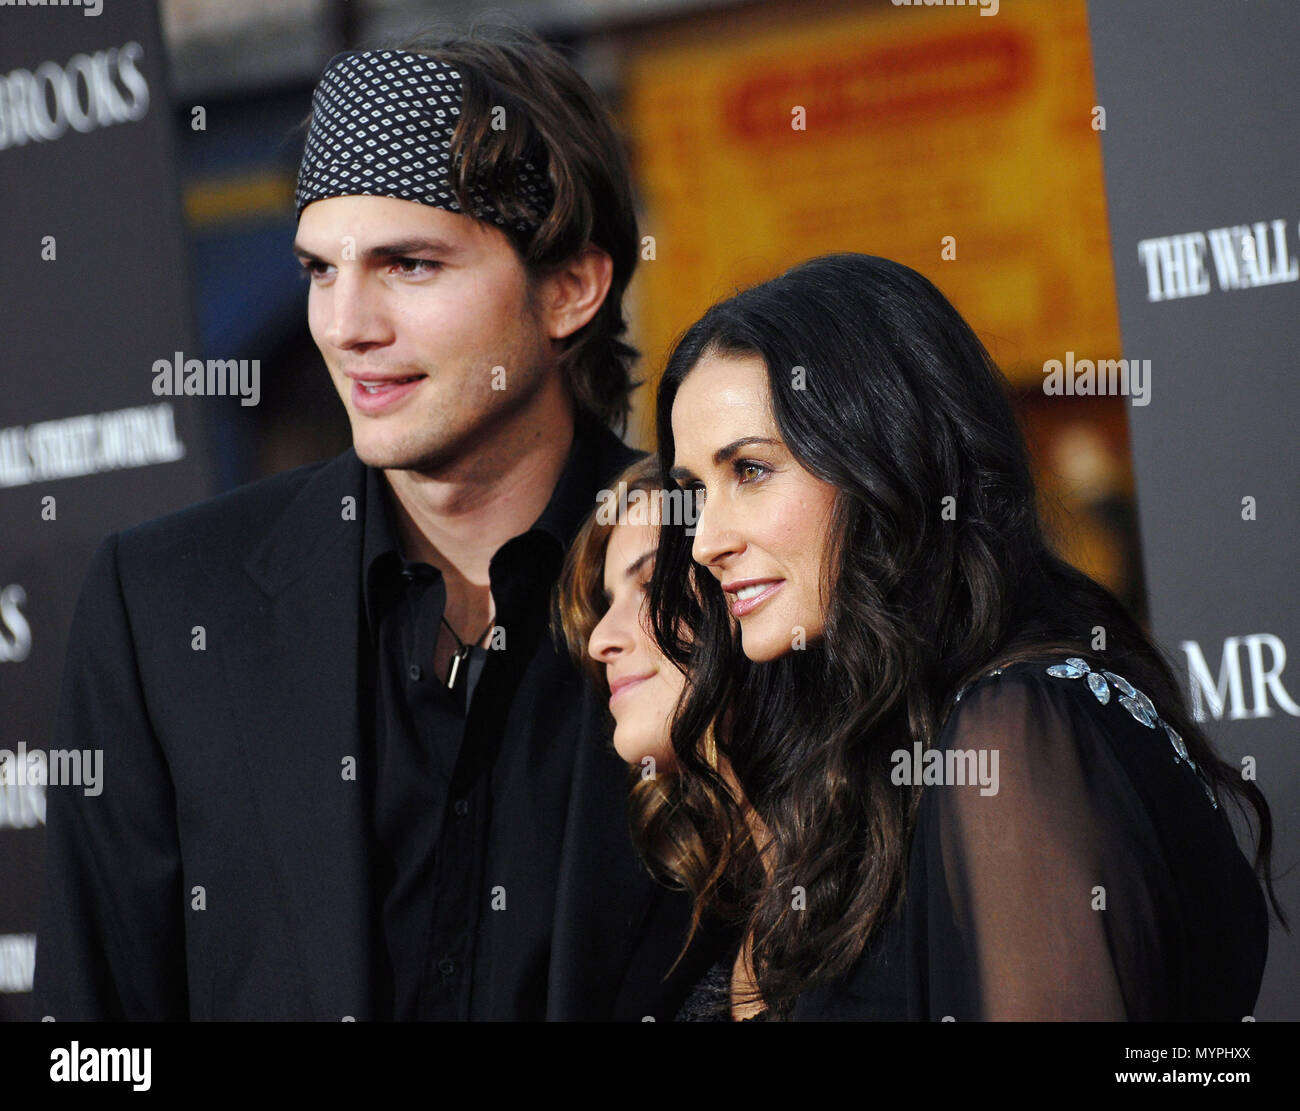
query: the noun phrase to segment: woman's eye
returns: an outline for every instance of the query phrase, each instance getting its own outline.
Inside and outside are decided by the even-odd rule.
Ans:
[[[315,280],[324,276],[324,271],[328,268],[327,264],[316,262],[303,262],[300,267],[300,276],[305,280]]]
[[[766,475],[769,469],[763,464],[747,460],[741,460],[736,463],[736,473],[740,476],[742,483],[756,481]]]

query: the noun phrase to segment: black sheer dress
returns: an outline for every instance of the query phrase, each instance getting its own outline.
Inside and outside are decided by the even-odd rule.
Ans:
[[[935,748],[943,760],[945,782],[934,784],[938,755],[898,762],[901,769],[920,766],[925,786],[910,851],[904,902],[847,975],[799,995],[793,1020],[1242,1020],[1254,1008],[1268,948],[1268,918],[1262,890],[1208,784],[1145,694],[1100,665],[1073,658],[1012,665],[994,672],[963,690]],[[710,985],[706,976],[677,1017],[698,1019]],[[730,1017],[715,1007],[710,1017]]]

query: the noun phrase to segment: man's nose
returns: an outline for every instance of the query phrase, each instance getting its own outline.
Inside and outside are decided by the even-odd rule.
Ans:
[[[324,338],[334,347],[347,350],[362,345],[384,342],[385,327],[377,300],[363,274],[354,268],[340,269],[330,288],[329,319]]]

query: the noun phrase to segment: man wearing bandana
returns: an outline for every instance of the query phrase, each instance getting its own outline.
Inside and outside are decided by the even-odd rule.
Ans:
[[[626,771],[606,740],[605,712],[548,633],[549,597],[566,548],[601,490],[635,457],[609,428],[626,421],[630,386],[621,301],[639,249],[627,173],[616,135],[590,89],[557,54],[524,32],[480,33],[334,57],[317,86],[298,182],[295,251],[309,276],[308,323],[350,420],[354,446],[338,458],[273,477],[107,538],[95,553],[74,617],[58,724],[58,747],[104,749],[105,785],[100,797],[50,788],[46,884],[35,971],[36,1013],[59,1021],[223,1019],[408,1020],[669,1018],[720,948],[706,934],[674,968],[690,911],[685,896],[656,886],[635,859],[626,824]]]

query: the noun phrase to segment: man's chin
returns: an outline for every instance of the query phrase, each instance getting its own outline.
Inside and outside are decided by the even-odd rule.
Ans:
[[[378,437],[354,435],[353,442],[354,450],[361,461],[368,466],[383,469],[410,469],[419,462],[419,454],[407,446],[395,444]]]
[[[434,471],[445,465],[446,455],[430,445],[399,444],[377,438],[354,435],[353,447],[358,457],[367,466],[387,470],[407,470],[425,472]]]

